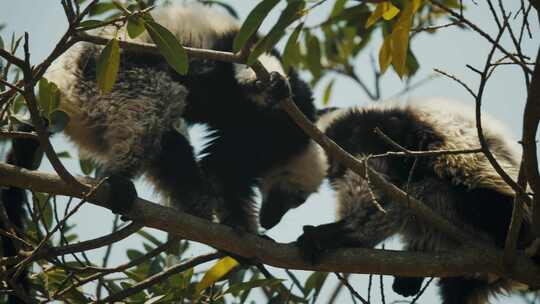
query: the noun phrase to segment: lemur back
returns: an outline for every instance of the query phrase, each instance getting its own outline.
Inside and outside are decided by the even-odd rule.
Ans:
[[[99,94],[96,83],[96,62],[102,47],[84,43],[72,47],[44,76],[57,84],[62,92],[61,107],[72,117],[65,134],[80,147],[83,157],[91,158],[101,165],[113,184],[126,186],[125,180],[143,173],[181,209],[210,220],[217,204],[222,222],[252,231],[257,227],[252,212],[253,189],[261,175],[297,154],[301,153],[308,147],[308,138],[277,105],[272,90],[280,86],[279,79],[266,90],[255,87],[256,75],[250,68],[244,65],[200,59],[191,59],[188,74],[184,76],[176,73],[160,55],[144,54],[122,49],[118,78],[110,94]],[[239,26],[233,18],[203,6],[180,6],[165,8],[153,14],[154,19],[174,33],[184,46],[230,51]],[[291,85],[294,101],[310,119],[314,119],[314,108],[309,87],[292,71],[284,72],[276,53],[261,55],[260,60],[269,71],[287,77]],[[196,123],[203,123],[209,125],[208,142],[197,164],[185,127]],[[145,33],[135,41],[152,42]],[[96,34],[111,35],[111,30],[107,29]],[[124,38],[126,33],[120,33],[119,37]]]
[[[500,248],[504,246],[513,206],[514,194],[510,188],[495,171],[482,153],[444,154],[427,157],[372,157],[376,155],[398,150],[373,131],[376,127],[401,146],[412,151],[475,149],[480,146],[473,109],[440,100],[431,100],[426,102],[414,102],[407,105],[385,104],[375,104],[370,106],[322,111],[317,125],[334,141],[350,153],[360,158],[371,155],[368,164],[388,180],[421,201],[455,225],[475,236]],[[326,156],[328,167],[327,175],[337,197],[337,222],[318,226],[304,226],[304,234],[297,240],[300,250],[308,260],[315,262],[325,251],[341,247],[373,247],[393,235],[401,234],[407,251],[455,251],[460,245],[417,217],[407,208],[385,196],[375,188],[369,186],[365,179],[340,164],[333,157]],[[443,304],[481,304],[487,302],[489,295],[513,287],[513,282],[500,278],[494,282],[486,274],[472,277],[441,278],[440,283]],[[483,115],[483,125],[484,135],[491,152],[509,175],[516,179],[520,159],[516,147],[499,123]],[[406,296],[415,295],[420,289],[423,278],[396,277],[393,287],[396,292]],[[524,221],[519,239],[519,248],[523,249],[532,241],[529,210],[525,210]],[[269,192],[277,192],[285,187],[269,185]],[[374,198],[386,211],[385,215],[373,202]],[[309,175],[308,171],[294,173]]]

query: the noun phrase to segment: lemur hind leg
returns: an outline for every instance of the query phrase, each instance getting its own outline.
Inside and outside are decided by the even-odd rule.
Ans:
[[[175,130],[171,130],[164,133],[161,142],[161,151],[151,163],[148,175],[157,187],[161,191],[172,200],[173,206],[181,210],[196,216],[210,220],[212,219],[213,211],[218,203],[221,199],[217,194],[217,189],[203,176],[195,157],[193,148],[187,138]]]
[[[164,133],[171,128],[171,113],[174,106],[168,106],[157,104],[155,96],[140,96],[133,98],[120,92],[113,92],[101,98],[95,105],[96,109],[88,109],[88,114],[93,124],[101,128],[103,142],[97,158],[103,170],[103,176],[108,178],[107,182],[110,187],[109,203],[112,211],[116,213],[124,213],[130,210],[137,195],[135,188],[131,180],[145,171],[159,156],[162,149],[161,142]]]
[[[440,296],[441,294],[443,304],[480,304],[487,303],[490,288],[488,283],[484,280],[480,280],[472,278],[458,277],[449,277],[447,278],[441,278],[439,282],[440,290]]]
[[[240,232],[256,232],[257,226],[253,202],[254,193],[251,187],[255,184],[254,176],[256,175],[259,157],[246,148],[246,141],[250,140],[250,136],[242,136],[245,132],[233,130],[230,132],[224,132],[221,130],[214,132],[213,137],[202,153],[206,155],[199,161],[204,174],[211,182],[219,192],[223,200],[218,209],[218,215],[220,222],[233,228]]]

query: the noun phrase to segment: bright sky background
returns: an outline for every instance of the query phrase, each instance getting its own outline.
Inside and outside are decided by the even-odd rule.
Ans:
[[[474,88],[478,81],[476,74],[465,68],[466,63],[480,68],[489,49],[489,44],[477,34],[471,31],[459,31],[452,28],[440,30],[436,35],[422,34],[413,44],[415,54],[421,63],[421,69],[415,79],[420,80],[433,73],[433,68],[439,68],[458,77]],[[34,63],[40,62],[52,49],[67,27],[64,15],[59,1],[29,0],[0,0],[0,24],[5,23],[7,27],[1,34],[6,42],[13,31],[21,35],[25,30],[29,32],[32,58]],[[520,69],[508,65],[497,70],[488,84],[484,99],[484,110],[507,125],[512,135],[517,139],[521,134],[522,113],[526,94]],[[312,196],[305,205],[287,214],[279,225],[270,231],[268,235],[281,242],[292,242],[300,235],[302,226],[308,224],[316,225],[332,221],[334,217],[333,194],[326,185],[318,194]],[[113,216],[109,211],[98,207],[87,205],[73,218],[72,222],[77,224],[77,231],[81,240],[97,237],[110,232]],[[442,97],[458,100],[473,106],[473,100],[461,87],[451,80],[438,77],[399,99]],[[361,89],[348,79],[339,78],[334,87],[331,105],[346,106],[362,104],[369,101]],[[465,13],[468,18],[485,29],[494,37],[496,27],[484,1],[478,1],[478,6],[469,1],[464,1],[470,9]],[[126,260],[125,248],[142,248],[140,237],[135,236],[123,241],[113,249],[110,265],[116,265]],[[388,98],[401,90],[403,84],[392,71],[383,77],[383,98]],[[534,57],[538,48],[538,25],[534,11],[530,18],[533,33],[536,37],[531,40],[526,38],[522,46],[525,54]],[[370,59],[365,55],[357,61],[358,73],[367,83],[372,83]],[[234,0],[228,2],[238,10],[242,20],[258,1]],[[307,20],[308,24],[315,24],[327,15],[333,1],[328,1],[316,10]],[[156,202],[160,201],[147,182],[141,180],[137,185],[140,196]],[[58,152],[68,150],[73,155],[77,155],[76,149],[61,136],[56,136],[52,141]],[[353,275],[352,284],[362,296],[367,294],[367,275]],[[420,303],[439,303],[436,288],[429,288],[428,292],[421,298]],[[325,299],[333,289],[336,283],[333,279],[325,284],[320,299]],[[315,91],[318,106],[321,106],[322,90],[330,78],[326,78]],[[266,32],[279,16],[274,12],[263,25],[262,32]],[[78,162],[71,160],[64,160],[65,164],[74,173],[80,174]],[[519,1],[504,1],[508,11],[515,13],[519,7]],[[394,300],[405,300],[388,289],[386,293],[387,304]],[[101,262],[102,250],[95,250],[90,253],[89,257],[97,262]],[[201,128],[195,128],[194,136],[197,146],[201,145]],[[343,291],[339,302],[344,303],[351,301],[348,292]],[[376,56],[381,39],[377,38],[371,43],[376,47],[370,51]],[[208,248],[204,246],[197,246],[190,254],[195,255]],[[519,303],[521,302],[502,297],[497,303]],[[271,271],[278,277],[287,278],[282,271],[272,268]],[[387,248],[395,248],[400,244],[395,240],[387,243]],[[379,303],[378,293],[374,292],[372,303]],[[48,164],[43,164],[42,170],[53,171]],[[510,46],[509,37],[505,36],[502,43]],[[385,286],[391,286],[391,278],[385,278]],[[302,278],[308,272],[299,272]],[[379,290],[375,280],[374,290]],[[165,235],[156,231],[156,235]],[[258,297],[254,300],[263,300]]]

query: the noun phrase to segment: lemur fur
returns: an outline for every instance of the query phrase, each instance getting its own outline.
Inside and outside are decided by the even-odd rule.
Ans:
[[[482,153],[469,154],[449,154],[427,157],[410,158],[404,157],[383,157],[370,159],[369,166],[385,176],[388,180],[418,199],[460,228],[500,248],[504,246],[513,206],[514,194],[512,190],[495,171]],[[401,146],[413,151],[467,149],[479,148],[479,144],[473,109],[464,106],[439,99],[403,105],[378,103],[370,106],[327,110],[318,118],[318,126],[328,136],[347,151],[360,158],[397,150],[372,131],[377,127]],[[328,156],[328,178],[337,195],[337,222],[318,226],[304,226],[304,233],[297,242],[302,253],[308,260],[316,262],[323,252],[340,247],[373,247],[394,234],[402,235],[406,251],[448,251],[459,250],[459,244],[413,215],[411,211],[387,198],[375,188],[371,189],[377,200],[385,210],[386,215],[377,208],[365,180]],[[475,276],[442,278],[438,281],[443,304],[487,304],[489,296],[513,289],[516,283],[503,278],[494,279],[492,275],[479,274]],[[513,178],[517,177],[520,158],[515,145],[498,121],[482,115],[483,132],[490,150],[504,170]],[[423,278],[396,277],[393,286],[394,291],[406,297],[419,292]],[[532,241],[530,211],[526,208],[519,240],[519,248],[523,249]],[[285,187],[269,185],[269,193]],[[298,176],[310,175],[309,171],[294,173]]]
[[[38,141],[33,139],[21,138],[16,138],[12,140],[11,147],[6,158],[6,163],[26,169],[31,170],[37,169],[43,154],[42,148],[40,149]],[[18,187],[0,187],[0,203],[3,204],[9,220],[14,227],[20,231],[24,231],[25,227],[25,206],[28,200],[26,190]],[[0,238],[2,246],[2,256],[6,257],[17,256],[18,252],[14,240],[10,237],[2,235]],[[26,292],[29,292],[30,288],[26,269],[24,270],[14,282]],[[7,303],[26,303],[14,294],[7,295]],[[17,127],[17,131],[28,132],[34,129],[28,125],[22,124]],[[9,227],[4,222],[1,228],[7,231]],[[10,274],[9,280],[13,279]]]
[[[62,92],[61,106],[72,118],[64,133],[80,148],[82,155],[97,162],[111,178],[112,184],[122,188],[129,188],[125,181],[143,173],[155,184],[156,188],[172,200],[178,208],[201,217],[210,219],[217,204],[220,221],[238,228],[254,231],[257,226],[253,211],[254,188],[262,175],[298,154],[302,154],[308,147],[309,139],[278,106],[274,97],[286,87],[280,75],[287,77],[291,87],[294,102],[312,121],[316,117],[310,89],[293,70],[284,72],[276,52],[261,55],[260,60],[273,77],[269,89],[261,89],[256,84],[256,74],[246,65],[191,58],[187,76],[178,75],[160,55],[145,54],[122,50],[118,78],[111,92],[103,95],[99,93],[96,84],[96,60],[102,47],[81,42],[63,55],[44,76],[58,85]],[[208,7],[194,5],[169,7],[154,12],[153,18],[174,33],[182,45],[231,52],[234,38],[239,29],[238,23],[231,17]],[[202,157],[198,163],[186,133],[175,127],[181,124],[189,126],[199,123],[206,124],[209,129],[208,142],[202,153]],[[135,41],[152,42],[146,32]],[[97,34],[106,35],[110,29]]]

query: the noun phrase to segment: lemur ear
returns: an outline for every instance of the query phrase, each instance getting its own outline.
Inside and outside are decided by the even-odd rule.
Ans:
[[[295,191],[289,191],[279,188],[273,188],[263,199],[261,208],[259,214],[259,221],[261,226],[266,229],[270,229],[279,223],[284,215],[291,209],[298,207],[306,201],[308,195]]]

